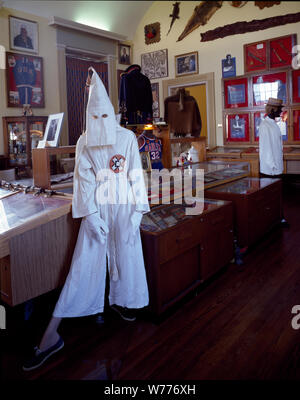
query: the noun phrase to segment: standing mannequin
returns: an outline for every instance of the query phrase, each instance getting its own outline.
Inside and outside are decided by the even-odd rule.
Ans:
[[[283,171],[283,148],[282,135],[280,129],[275,121],[276,118],[279,118],[282,112],[283,104],[283,100],[270,97],[265,107],[265,109],[267,116],[261,122],[259,126],[259,150],[260,172],[262,177],[281,178]],[[283,216],[283,210],[282,212],[282,218],[281,223],[287,228],[289,225]]]
[[[72,212],[74,218],[83,217],[69,273],[50,321],[34,358],[25,363],[23,370],[30,370],[38,367],[50,356],[62,348],[64,344],[57,330],[62,318],[95,315],[103,312],[104,306],[107,261],[110,281],[109,303],[124,319],[133,321],[135,318],[129,310],[145,307],[148,303],[148,292],[139,227],[143,213],[150,211],[143,176],[135,184],[136,193],[128,176],[134,170],[142,171],[137,142],[134,133],[117,124],[114,110],[101,80],[94,69],[90,68],[93,76],[86,81],[90,84],[86,115],[86,131],[79,138],[76,147]],[[104,171],[108,171],[117,181],[115,202],[101,203],[99,199],[99,193],[107,188],[107,181],[98,176]],[[125,188],[128,192],[130,201],[119,201]]]
[[[267,114],[266,118],[262,120],[259,126],[259,148],[260,170],[262,174],[275,177],[281,175],[283,171],[283,145],[281,132],[274,118],[279,118],[283,108],[282,101],[279,99],[269,98],[268,102],[265,107],[266,114]]]

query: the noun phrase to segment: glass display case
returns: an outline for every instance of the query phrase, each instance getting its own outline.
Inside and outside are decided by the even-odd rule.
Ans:
[[[31,153],[32,149],[37,147],[38,143],[43,137],[48,117],[42,116],[26,116],[22,117],[3,117],[4,150],[5,154],[8,158],[8,167],[16,167],[16,172],[20,174],[32,166]]]

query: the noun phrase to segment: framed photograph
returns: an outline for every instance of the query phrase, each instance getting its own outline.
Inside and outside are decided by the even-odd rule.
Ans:
[[[159,83],[152,83],[151,85],[153,102],[152,106],[153,112],[153,118],[159,118],[160,116],[159,97]]]
[[[160,50],[148,53],[141,54],[141,72],[145,75],[150,79],[163,78],[168,76],[168,49],[163,49],[165,50]]]
[[[51,147],[57,147],[59,137],[64,113],[60,113],[58,114],[53,114],[49,115],[43,139],[42,141],[39,141],[38,148]]]
[[[225,105],[225,108],[229,108],[248,107],[248,82],[247,78],[241,78],[237,79],[224,80]]]
[[[37,22],[19,18],[13,16],[9,16],[9,30],[10,50],[17,50],[25,52],[33,53],[38,54],[38,26]]]
[[[33,108],[41,108],[45,107],[44,102],[43,73],[43,60],[41,57],[25,54],[6,52],[6,76],[7,98],[7,107],[22,107],[25,105],[29,105]]]
[[[193,52],[180,55],[175,56],[175,77],[189,75],[198,73],[198,51]]]
[[[226,140],[230,142],[249,142],[250,138],[249,137],[249,116],[248,112],[243,114],[228,114],[226,117]]]
[[[151,171],[152,167],[151,165],[151,161],[149,152],[140,152],[140,156],[143,170],[147,171]]]
[[[253,106],[264,106],[267,102],[270,97],[275,98],[282,99],[284,104],[286,104],[287,98],[287,91],[286,89],[287,85],[287,81],[286,72],[281,72],[277,73],[271,74],[266,74],[256,75],[252,77],[253,97]]]
[[[119,49],[119,64],[131,65],[131,48],[129,45],[119,44],[118,51]]]
[[[227,56],[226,54],[226,59],[222,59],[222,76],[223,78],[234,77],[236,76],[236,58],[231,56],[229,53]]]

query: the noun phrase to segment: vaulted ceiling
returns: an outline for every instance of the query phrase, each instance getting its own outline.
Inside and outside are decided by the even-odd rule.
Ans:
[[[153,2],[154,1],[143,1],[139,0],[131,1],[104,1],[100,0],[96,1],[64,1],[58,0],[54,1],[40,0],[31,1],[23,0],[3,0],[3,7],[11,8],[29,13],[35,15],[48,18],[55,16],[59,17],[101,29],[127,36],[128,40],[132,39],[138,24],[141,19]]]

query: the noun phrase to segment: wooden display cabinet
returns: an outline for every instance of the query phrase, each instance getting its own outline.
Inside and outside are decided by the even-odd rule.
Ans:
[[[234,220],[235,232],[239,247],[245,247],[249,246],[254,243],[276,224],[280,222],[282,218],[282,185],[280,179],[262,178],[244,178],[240,180],[216,187],[212,189],[205,190],[205,197],[232,201],[234,205]]]
[[[3,124],[4,148],[5,155],[8,159],[8,168],[15,167],[18,175],[25,171],[30,175],[30,171],[32,164],[32,149],[36,148],[39,140],[43,138],[48,117],[44,116],[22,116],[18,117],[2,117]]]
[[[73,219],[71,213],[72,198],[68,196],[58,196],[46,197],[18,191],[0,200],[2,211],[0,225],[0,299],[11,306],[20,304],[50,291],[63,285],[69,270],[77,238],[80,223],[80,219]]]
[[[184,207],[180,205],[165,205],[157,207],[143,217],[141,228],[141,232],[146,270],[148,282],[151,312],[157,315],[161,314],[202,283],[212,276],[229,262],[233,257],[233,212],[232,203],[224,201],[206,200],[203,213],[193,216],[186,216]]]

